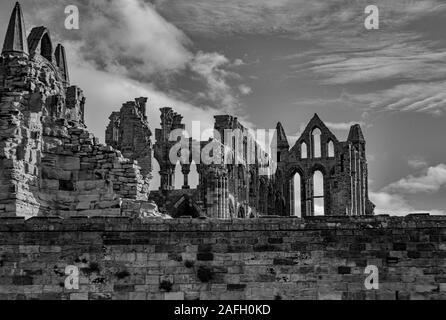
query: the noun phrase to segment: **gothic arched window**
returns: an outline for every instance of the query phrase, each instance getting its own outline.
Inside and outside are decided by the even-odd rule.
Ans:
[[[320,158],[321,156],[321,133],[320,129],[316,128],[312,131],[312,144],[313,158]]]
[[[301,158],[303,159],[307,159],[308,157],[308,150],[307,145],[304,141],[301,145]]]
[[[334,145],[333,141],[330,140],[327,146],[327,151],[329,159],[330,158],[335,157]]]

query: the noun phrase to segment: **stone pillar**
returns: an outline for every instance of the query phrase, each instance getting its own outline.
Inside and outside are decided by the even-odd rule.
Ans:
[[[222,181],[222,177],[219,175],[217,179],[217,202],[218,214],[218,218],[221,219],[223,218],[223,199],[222,194],[223,188]]]
[[[183,189],[190,189],[189,183],[188,181],[188,177],[190,173],[190,167],[186,166],[182,166],[182,173],[184,177],[184,182],[182,188]]]
[[[214,176],[212,192],[213,192],[213,216],[214,218],[218,218],[219,213],[218,206],[219,195],[218,184],[218,176],[216,173]]]
[[[227,219],[229,218],[229,209],[228,192],[228,178],[226,174],[224,177],[223,183],[224,182],[223,190],[224,200],[224,218]]]
[[[212,213],[213,205],[213,197],[211,185],[212,184],[212,180],[210,181],[208,180],[206,188],[206,208],[208,217],[213,217],[213,211]]]

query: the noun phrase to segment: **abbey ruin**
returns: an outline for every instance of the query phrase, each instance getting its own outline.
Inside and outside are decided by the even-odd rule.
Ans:
[[[124,104],[120,110],[112,114],[106,132],[106,145],[102,145],[85,127],[85,114],[86,100],[80,88],[71,84],[64,45],[53,45],[49,29],[37,26],[26,36],[23,15],[17,2],[10,19],[0,61],[0,215],[29,217],[40,216],[144,216],[158,210],[172,217],[188,216],[227,219],[266,216],[311,216],[318,214],[337,216],[353,216],[372,215],[374,206],[368,199],[367,166],[364,137],[359,125],[352,126],[347,142],[340,142],[316,115],[309,123],[295,145],[291,147],[281,123],[277,124],[273,147],[262,148],[236,117],[225,115],[215,116],[215,129],[220,135],[208,141],[189,141],[190,150],[179,159],[184,182],[182,189],[174,190],[176,162],[172,162],[171,152],[179,140],[172,140],[170,136],[174,130],[185,129],[183,117],[169,108],[161,108],[161,128],[155,130],[155,144],[151,142],[153,121],[146,116],[148,98],[139,98]],[[209,154],[222,160],[196,164],[199,182],[197,188],[190,188],[188,181],[195,149],[209,148]],[[161,184],[159,190],[150,192],[149,187],[153,173],[152,162],[153,157],[159,162]],[[262,171],[273,164],[274,169],[265,175]],[[252,149],[256,157],[249,159],[248,148]],[[315,179],[316,174],[320,176],[319,183]]]
[[[186,134],[183,117],[171,108],[160,108],[161,127],[152,131],[158,120],[147,118],[148,99],[141,97],[125,103],[109,116],[104,145],[87,130],[85,123],[86,98],[80,88],[70,83],[68,64],[64,45],[53,43],[48,28],[36,27],[27,35],[21,7],[17,2],[10,18],[0,60],[0,299],[107,300],[134,300],[355,299],[446,299],[446,217],[412,213],[405,218],[374,214],[374,204],[368,199],[368,176],[365,139],[359,125],[352,126],[346,141],[339,141],[316,114],[292,147],[281,123],[274,126],[271,144],[263,142],[235,117],[228,115],[215,115],[214,135],[206,141]],[[379,271],[372,287],[365,284],[371,267]],[[75,275],[66,271],[75,269],[78,283],[66,281]],[[159,188],[152,185],[156,174],[161,178]]]

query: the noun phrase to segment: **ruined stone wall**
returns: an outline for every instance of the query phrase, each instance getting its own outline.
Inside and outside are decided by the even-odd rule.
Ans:
[[[121,207],[123,200],[147,200],[149,179],[140,172],[140,168],[135,162],[124,157],[121,152],[100,144],[97,138],[87,131],[83,122],[85,100],[81,90],[74,86],[66,88],[56,67],[43,58],[37,55],[32,58],[22,55],[2,55],[0,62],[0,216],[22,216],[27,217],[53,215],[67,216],[76,215],[123,215]]]
[[[40,206],[45,215],[76,216],[84,215],[88,216],[95,215],[121,215],[121,209],[122,199],[147,200],[148,188],[145,184],[139,168],[133,161],[123,157],[121,153],[110,147],[99,144],[98,140],[86,130],[78,128],[69,128],[63,139],[52,137],[60,143],[58,147],[46,150],[42,162],[41,187],[38,192]]]
[[[350,216],[373,215],[375,206],[368,198],[368,173],[365,147],[366,143],[360,125],[352,125],[347,141],[339,141],[316,114],[310,121],[303,133],[294,146],[287,153],[284,149],[281,153],[281,159],[278,164],[278,172],[283,178],[285,193],[285,201],[289,212],[296,215],[292,207],[294,203],[294,179],[295,175],[300,175],[300,204],[302,216],[312,216],[316,214],[315,210],[317,198],[323,198],[324,215],[340,216],[345,215]],[[315,191],[314,176],[315,172],[320,172],[323,177],[323,196]],[[313,133],[316,129],[320,132],[319,143],[316,143]],[[316,147],[320,154],[316,155]],[[330,144],[333,148],[330,153]]]
[[[150,180],[152,172],[152,147],[150,138],[152,134],[147,120],[146,111],[146,106],[147,98],[137,98],[136,100],[125,103],[122,107],[119,112],[113,112],[110,118],[110,122],[106,130],[106,144],[111,146],[116,149],[121,151],[125,157],[137,161],[141,169],[142,174]]]
[[[16,218],[0,218],[0,299],[247,299],[446,299],[446,217],[416,215],[403,218],[386,216],[347,218],[323,217],[302,219],[292,218],[268,218],[230,221],[181,219],[168,221],[150,220],[133,220],[126,218],[87,218],[76,219],[34,218],[26,221]],[[79,290],[64,289],[65,269],[67,265],[77,266],[81,272]],[[379,268],[379,290],[366,290],[364,283],[367,274],[363,272],[368,264]]]

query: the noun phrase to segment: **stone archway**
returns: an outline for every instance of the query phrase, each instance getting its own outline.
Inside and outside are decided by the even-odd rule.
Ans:
[[[245,218],[245,210],[243,206],[241,205],[240,204],[237,216],[238,218],[243,219]]]

